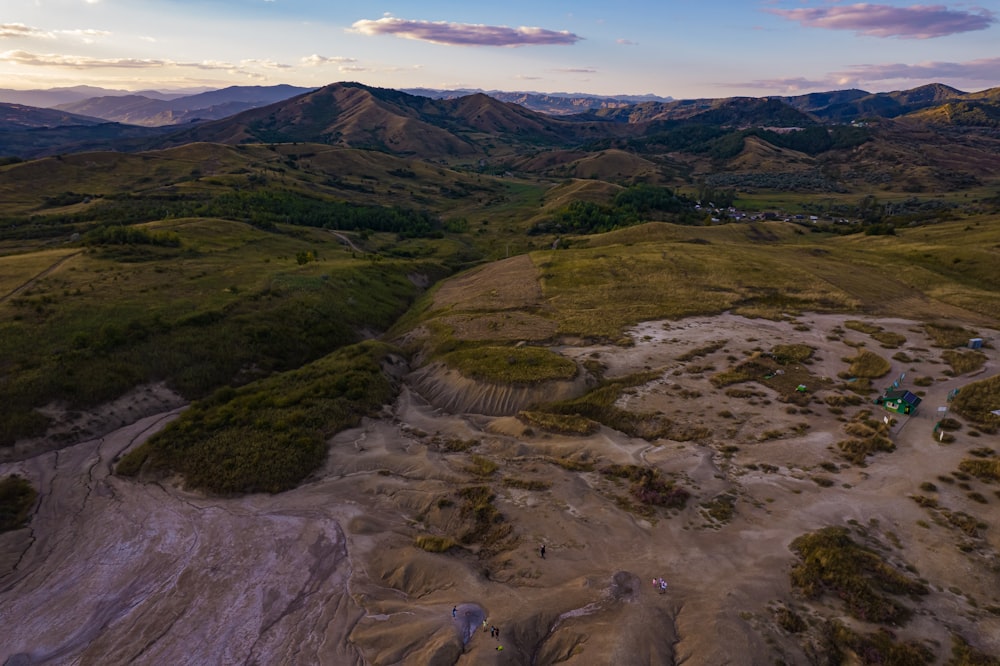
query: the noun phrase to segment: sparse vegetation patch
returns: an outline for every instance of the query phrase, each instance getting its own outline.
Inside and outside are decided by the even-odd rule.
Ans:
[[[961,375],[976,371],[984,365],[986,361],[986,356],[980,352],[972,350],[947,350],[942,353],[942,358],[949,364],[953,375]]]
[[[922,595],[928,592],[926,586],[894,568],[877,551],[857,543],[851,537],[847,529],[840,527],[829,527],[797,537],[790,546],[801,560],[791,571],[791,583],[808,598],[817,598],[828,592],[844,600],[849,614],[859,620],[888,624],[902,624],[912,612],[894,597],[898,595]]]
[[[1000,417],[991,412],[1000,408],[1000,374],[990,378],[971,383],[963,387],[952,401],[951,408],[955,413],[975,423],[982,431],[992,433],[1000,427]]]
[[[535,384],[553,380],[568,380],[576,377],[577,367],[572,360],[545,348],[528,346],[514,347],[470,347],[451,352],[443,356],[444,362],[471,378],[494,383],[507,384]]]
[[[629,493],[632,499],[641,505],[649,507],[661,507],[671,509],[683,509],[690,496],[689,492],[663,476],[658,469],[633,465],[616,465],[606,466],[600,470],[603,475],[614,478],[624,479],[630,482]]]
[[[358,423],[363,416],[373,413],[393,398],[396,388],[380,367],[394,349],[382,343],[366,342],[343,349],[299,369],[260,380],[239,389],[226,388],[193,405],[164,430],[124,456],[115,468],[119,475],[132,476],[144,471],[156,474],[180,473],[189,487],[220,494],[285,491],[297,485],[324,461],[326,437]]]
[[[960,326],[941,323],[925,323],[922,327],[929,337],[933,340],[934,346],[945,348],[952,348],[964,346],[967,344],[970,338],[975,337],[975,333]]]

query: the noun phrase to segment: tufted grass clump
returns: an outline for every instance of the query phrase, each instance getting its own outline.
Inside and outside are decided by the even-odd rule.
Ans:
[[[428,552],[437,553],[444,553],[460,546],[453,538],[431,535],[418,535],[414,541],[414,545],[419,548]]]
[[[808,598],[815,599],[829,593],[844,600],[849,614],[856,619],[869,622],[899,625],[909,618],[911,611],[894,597],[898,595],[922,595],[928,592],[926,586],[894,568],[877,551],[855,542],[844,527],[829,527],[797,537],[790,547],[801,559],[793,568],[790,575],[792,584]]]
[[[991,458],[987,459],[966,459],[960,462],[959,467],[959,471],[972,475],[985,482],[995,482],[1000,481],[1000,459],[996,458]]]
[[[953,412],[976,424],[982,432],[995,433],[1000,426],[1000,418],[992,413],[1000,402],[1000,374],[989,378],[971,383],[963,387],[952,401],[951,408]]]
[[[960,326],[950,324],[934,323],[928,323],[923,325],[923,329],[932,340],[935,346],[943,348],[952,348],[965,346],[970,338],[975,337],[975,333]]]
[[[947,350],[942,353],[942,357],[951,368],[951,374],[956,376],[976,371],[985,365],[987,358],[983,353],[973,350]]]
[[[495,495],[489,487],[481,485],[464,487],[456,492],[460,500],[460,513],[465,522],[464,532],[459,536],[458,543],[468,546],[478,543],[480,558],[487,558],[514,547],[517,542],[512,525],[506,521],[503,515],[494,505]]]
[[[844,327],[864,333],[868,335],[877,341],[885,348],[897,348],[906,343],[906,337],[900,334],[888,331],[880,326],[855,320],[849,320],[844,322]]]
[[[467,469],[471,474],[485,478],[491,476],[499,468],[498,464],[486,457],[474,454],[471,458],[471,464]]]
[[[600,424],[593,420],[577,414],[562,414],[540,411],[521,411],[518,415],[519,419],[528,425],[549,432],[571,435],[591,435],[599,429]]]
[[[676,509],[684,508],[690,496],[689,492],[663,476],[658,469],[633,465],[612,464],[600,470],[603,475],[614,478],[624,479],[630,481],[629,492],[630,496],[642,505]]]
[[[848,378],[851,377],[873,379],[882,377],[889,373],[891,366],[890,362],[879,355],[862,348],[856,356],[844,360],[851,364],[846,374]]]
[[[889,426],[883,422],[871,418],[871,410],[862,410],[849,422],[844,425],[845,432],[850,435],[850,439],[840,441],[837,445],[841,452],[842,457],[855,464],[863,465],[868,457],[878,452],[890,452],[895,450],[895,445],[888,436]]]

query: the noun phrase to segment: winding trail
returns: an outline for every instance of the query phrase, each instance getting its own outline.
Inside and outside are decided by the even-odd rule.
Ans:
[[[81,250],[64,256],[59,259],[45,269],[34,276],[5,295],[0,296],[0,303],[4,302],[31,287],[34,283],[48,275],[70,259],[77,256],[84,251]]]

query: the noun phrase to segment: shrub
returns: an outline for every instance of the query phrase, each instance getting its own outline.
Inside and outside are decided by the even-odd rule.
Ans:
[[[960,375],[969,373],[979,369],[986,363],[986,356],[982,353],[977,351],[971,350],[958,351],[954,350],[947,350],[942,353],[942,357],[951,367],[953,375]]]
[[[32,508],[37,497],[37,491],[27,480],[15,474],[0,479],[0,533],[21,528],[27,523]]]
[[[955,413],[975,423],[985,432],[995,432],[1000,425],[1000,417],[991,413],[1000,402],[1000,374],[990,378],[968,384],[952,399],[951,408]]]
[[[619,465],[615,464],[601,469],[601,473],[610,477],[626,479],[631,482],[629,489],[631,496],[641,504],[668,508],[683,509],[690,497],[690,493],[670,480],[664,478],[658,469],[631,465]]]
[[[601,427],[599,423],[578,414],[557,414],[541,411],[523,411],[518,414],[518,418],[528,425],[550,432],[574,435],[589,435],[597,431]]]
[[[468,469],[469,472],[477,476],[486,477],[490,476],[498,469],[498,465],[490,459],[477,455],[472,455],[472,464]]]
[[[967,345],[969,339],[976,336],[973,332],[956,325],[928,323],[923,325],[923,329],[933,341],[936,347],[951,348]]]
[[[423,550],[434,553],[444,553],[454,548],[458,547],[458,543],[449,537],[445,537],[428,535],[418,535],[415,539],[415,545]]]
[[[877,354],[863,349],[857,355],[849,360],[850,366],[848,373],[849,377],[865,378],[874,379],[884,376],[889,373],[891,366],[890,362]]]
[[[843,599],[851,616],[863,621],[883,623],[900,624],[910,616],[910,610],[887,595],[914,594],[926,594],[928,590],[925,586],[893,568],[875,551],[854,542],[844,527],[827,527],[815,532],[805,534],[792,541],[791,548],[801,559],[791,572],[791,582],[808,598],[818,598],[828,591]]]
[[[1000,481],[1000,459],[967,459],[960,462],[959,468],[963,473],[972,475],[984,481],[991,482]]]
[[[701,507],[708,516],[719,523],[725,523],[732,519],[735,512],[736,497],[729,493],[723,493],[706,502],[702,503]]]
[[[391,400],[397,390],[380,365],[393,349],[387,345],[371,341],[342,349],[297,370],[272,376],[237,389],[227,388],[202,401],[196,402],[168,427],[122,458],[115,469],[119,475],[133,475],[144,469],[158,474],[181,473],[189,487],[222,494],[283,491],[296,486],[323,462],[326,454],[325,438],[353,425]]]
[[[807,626],[806,622],[797,614],[787,607],[782,606],[773,610],[776,621],[781,628],[789,633],[800,633],[806,630]]]

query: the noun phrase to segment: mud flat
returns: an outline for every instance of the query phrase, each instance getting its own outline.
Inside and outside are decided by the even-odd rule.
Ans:
[[[891,628],[900,640],[922,641],[944,662],[955,634],[988,655],[1000,651],[1000,577],[1000,497],[980,485],[987,504],[971,500],[966,491],[937,479],[954,471],[972,448],[999,447],[996,436],[973,436],[965,426],[946,447],[931,435],[948,393],[971,379],[945,375],[939,352],[914,321],[865,320],[907,338],[897,349],[884,349],[863,333],[843,328],[844,317],[811,314],[775,323],[726,315],[644,324],[631,332],[634,347],[573,347],[560,350],[569,357],[599,359],[612,377],[657,367],[659,376],[622,396],[620,407],[663,416],[709,434],[685,441],[633,438],[605,427],[588,436],[567,436],[524,427],[510,414],[451,413],[406,386],[389,414],[332,438],[326,465],[305,484],[286,493],[235,498],[206,497],[184,491],[178,482],[139,483],[110,474],[114,458],[165,425],[179,410],[148,416],[104,436],[0,466],[0,474],[19,473],[37,486],[40,496],[30,528],[0,535],[0,615],[9,631],[0,643],[0,664],[204,663],[443,664],[658,663],[713,664],[808,663],[806,637],[781,628],[773,609],[786,605],[811,622],[837,617],[862,632],[878,627],[849,619],[837,598],[804,599],[791,587],[792,541],[804,533],[831,525],[848,527],[877,541],[890,561],[908,566],[927,583],[928,595],[901,601],[915,612],[908,624]],[[873,455],[864,465],[847,464],[836,449],[848,420],[871,400],[835,413],[820,398],[835,388],[819,388],[807,407],[785,403],[763,383],[746,384],[750,394],[734,398],[710,378],[753,352],[781,344],[807,344],[816,351],[808,371],[832,385],[859,343],[888,359],[902,351],[907,361],[894,360],[888,376],[929,377],[920,411],[892,427],[895,451]],[[488,486],[496,510],[510,530],[500,549],[475,540],[441,554],[416,547],[418,535],[458,535],[465,523],[458,490]],[[610,463],[655,467],[693,494],[684,509],[637,512],[622,504],[627,488],[597,471]],[[973,515],[986,526],[974,544],[910,497],[933,481],[940,506]],[[997,349],[988,348],[978,379],[998,373]],[[492,461],[495,470],[472,469],[470,454]],[[664,595],[652,587],[651,578],[662,576],[670,583]],[[499,629],[499,639],[483,629],[482,620]],[[732,511],[711,512],[723,497]],[[593,461],[577,470],[565,462]]]

